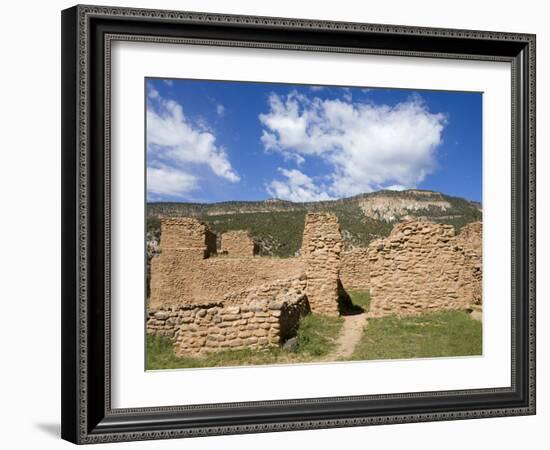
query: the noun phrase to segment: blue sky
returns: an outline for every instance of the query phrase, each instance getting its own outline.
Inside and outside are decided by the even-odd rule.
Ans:
[[[147,99],[147,195],[149,201],[215,202],[233,200],[262,200],[274,197],[294,201],[314,201],[341,198],[382,189],[428,189],[481,202],[482,182],[482,93],[472,93],[376,88],[358,88],[262,83],[167,79],[146,79]]]

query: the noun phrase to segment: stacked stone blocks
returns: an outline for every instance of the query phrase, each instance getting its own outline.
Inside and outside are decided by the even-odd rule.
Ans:
[[[279,280],[274,287],[266,286],[249,289],[246,303],[238,305],[230,305],[231,298],[224,298],[222,303],[186,305],[168,305],[148,311],[147,333],[167,337],[172,340],[176,356],[199,356],[222,350],[250,348],[258,349],[278,346],[287,339],[295,335],[300,318],[309,312],[309,305],[303,289],[303,284],[298,280]]]
[[[223,235],[221,249],[230,257],[216,256],[216,236],[200,221],[190,218],[161,220],[160,253],[152,259],[151,293],[147,324],[147,332],[172,338],[177,355],[197,356],[226,349],[247,348],[263,348],[276,345],[295,335],[300,318],[309,312],[334,316],[339,314],[339,286],[349,289],[369,289],[371,294],[370,316],[407,315],[450,309],[467,309],[473,304],[480,304],[482,297],[482,225],[478,222],[467,225],[456,237],[453,226],[407,219],[396,225],[388,238],[376,240],[367,247],[343,252],[343,243],[337,216],[327,213],[306,214],[300,257],[291,258],[254,257],[254,242],[246,232],[228,232]]]
[[[314,313],[332,316],[337,316],[339,312],[338,304],[339,300],[338,286],[343,242],[338,219],[334,214],[326,213],[311,213],[306,215],[301,253],[305,266],[307,284],[306,291],[312,312]]]
[[[221,252],[230,256],[250,257],[254,256],[256,248],[255,242],[247,231],[243,230],[237,230],[233,231],[229,231],[222,234],[221,239]]]
[[[369,253],[371,305],[370,314],[375,317],[392,314],[407,315],[440,310],[466,310],[473,304],[481,301],[481,243],[478,247],[474,242],[481,242],[481,224],[473,225],[456,237],[453,226],[420,221],[404,221],[395,226],[389,237],[372,242],[369,247]],[[476,256],[474,248],[479,250]]]

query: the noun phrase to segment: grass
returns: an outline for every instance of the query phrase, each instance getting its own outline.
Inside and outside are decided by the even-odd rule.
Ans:
[[[301,319],[297,336],[297,345],[295,350],[291,351],[278,347],[260,350],[248,349],[230,350],[213,353],[203,357],[179,357],[175,355],[171,342],[168,338],[150,335],[147,336],[147,361],[146,366],[147,370],[232,366],[278,364],[309,362],[321,360],[333,349],[342,325],[342,319],[338,317],[315,316],[310,314]]]
[[[460,311],[447,311],[436,313],[426,314],[419,316],[402,318],[395,316],[369,319],[367,328],[352,357],[353,360],[404,359],[415,358],[461,356],[482,355],[482,326],[480,322],[471,319],[467,313]]]
[[[467,313],[460,311],[447,311],[411,317],[403,317],[393,316],[369,319],[367,327],[350,360],[412,359],[417,358],[480,355],[482,351],[482,327],[480,322],[471,319]],[[260,350],[249,349],[229,350],[210,354],[203,357],[176,357],[170,339],[151,335],[147,336],[147,370],[163,369],[282,364],[325,361],[328,354],[334,349],[336,340],[341,330],[343,322],[342,317],[329,317],[309,314],[300,320],[296,338],[297,344],[293,350],[276,347]],[[368,291],[347,291],[346,313],[351,314],[369,311],[371,298]]]
[[[319,316],[310,314],[302,318],[299,325],[297,333],[297,349],[296,353],[304,357],[321,357],[329,353],[334,347],[336,339],[340,331],[343,321],[340,317],[333,317]]]
[[[348,291],[350,297],[353,304],[354,305],[361,308],[366,312],[368,312],[370,308],[370,304],[371,300],[369,291]]]
[[[370,306],[370,296],[369,291],[346,291],[340,283],[339,286],[339,313],[344,316],[360,314],[369,310]]]

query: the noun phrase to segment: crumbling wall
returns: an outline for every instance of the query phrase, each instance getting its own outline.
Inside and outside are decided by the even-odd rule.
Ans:
[[[464,226],[454,241],[454,243],[464,255],[464,266],[460,273],[460,286],[466,297],[472,299],[472,303],[478,305],[482,304],[482,222],[475,222]]]
[[[338,303],[338,285],[340,265],[340,260],[343,244],[338,218],[334,214],[326,213],[308,213],[305,217],[305,222],[301,252],[301,256],[305,263],[306,281],[307,279],[306,292],[312,312],[325,315],[335,316],[339,314]]]
[[[453,226],[427,222],[405,221],[395,226],[388,238],[372,242],[369,247],[370,261],[371,306],[370,313],[374,316],[393,314],[404,315],[422,313],[428,311],[456,309],[467,309],[471,304],[476,302],[475,292],[481,293],[481,277],[475,274],[474,256],[467,256],[471,248],[481,246],[481,233],[474,230],[482,228],[476,226],[467,229],[465,235],[456,237]]]
[[[206,258],[212,250],[212,234],[204,223],[194,218],[161,218],[161,237],[160,248],[161,252],[177,252],[183,257],[198,259]]]
[[[222,234],[221,239],[221,251],[231,256],[248,257],[254,256],[256,248],[255,242],[247,231],[243,230],[237,230],[233,231],[229,231]]]
[[[309,306],[304,291],[292,288],[294,280],[279,280],[278,285],[287,285],[287,290],[282,292],[268,286],[250,289],[248,302],[240,305],[227,305],[223,302],[218,303],[187,305],[165,305],[160,308],[152,308],[148,310],[147,331],[150,334],[165,336],[171,339],[174,344],[174,351],[179,356],[198,356],[221,350],[249,348],[265,348],[279,345],[287,339],[295,335],[300,318],[309,312]],[[253,291],[261,292],[268,291],[273,294],[255,297]]]
[[[274,280],[292,277],[297,278],[303,274],[304,268],[302,261],[298,258],[255,258],[251,253],[246,257],[209,257],[215,254],[216,237],[205,224],[194,218],[171,218],[161,220],[160,252],[151,259],[150,297],[149,304],[153,309],[165,304],[202,304],[220,301],[225,294],[251,286],[258,286]],[[244,239],[234,239],[233,242],[238,241],[242,244]]]
[[[341,258],[340,277],[342,284],[345,289],[366,290],[370,289],[370,281],[369,248],[358,248],[351,250],[342,252]]]
[[[259,286],[276,280],[288,278],[298,278],[304,274],[305,270],[303,261],[299,258],[278,258],[272,257],[234,258],[220,256],[199,260],[191,260],[179,257],[179,255],[161,253],[152,259],[152,266],[150,306],[155,308],[165,304],[179,303],[184,304],[219,302],[228,293],[241,291],[248,287]]]

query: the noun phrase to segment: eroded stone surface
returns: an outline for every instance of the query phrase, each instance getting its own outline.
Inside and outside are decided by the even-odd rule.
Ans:
[[[369,289],[371,296],[370,316],[376,317],[393,314],[412,315],[432,311],[469,308],[482,303],[482,223],[467,224],[457,236],[452,226],[424,221],[405,219],[394,227],[389,237],[373,241],[368,247],[343,252],[343,243],[337,216],[327,213],[308,213],[305,219],[302,248],[298,258],[275,258],[254,256],[253,241],[246,232],[229,232],[222,237],[222,248],[228,255],[217,255],[214,234],[200,221],[190,218],[161,220],[160,250],[151,262],[151,293],[147,324],[148,333],[166,336],[173,339],[176,354],[194,356],[230,348],[261,348],[280,344],[295,335],[300,317],[310,311],[315,314],[338,315],[339,289]]]
[[[233,231],[229,231],[222,234],[221,239],[221,251],[227,255],[245,257],[254,256],[256,248],[255,242],[247,231],[243,230],[237,230]]]
[[[224,297],[220,303],[195,304],[191,305],[165,305],[157,309],[151,307],[148,312],[147,329],[148,334],[164,336],[170,338],[174,345],[174,352],[179,356],[199,356],[220,350],[250,348],[263,348],[280,345],[289,338],[295,336],[300,318],[309,312],[309,305],[304,291],[305,285],[303,280],[290,279],[277,281],[274,286],[266,285],[248,289],[238,305],[230,305],[235,299],[230,296]]]
[[[482,228],[479,222],[467,225],[457,237],[452,226],[428,222],[404,221],[394,227],[389,237],[372,242],[369,248],[371,307],[370,316],[417,314],[428,311],[456,309],[466,309],[472,304],[481,303],[481,234]]]
[[[307,283],[306,292],[313,313],[335,316],[339,315],[338,306],[338,284],[343,243],[338,219],[335,215],[328,213],[311,213],[306,215],[301,253],[304,260]]]
[[[369,248],[357,248],[355,249],[342,252],[341,259],[340,278],[343,285],[346,289],[367,290],[370,288],[370,277],[369,254]]]

